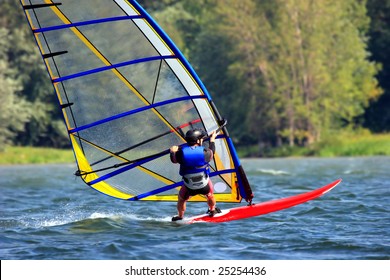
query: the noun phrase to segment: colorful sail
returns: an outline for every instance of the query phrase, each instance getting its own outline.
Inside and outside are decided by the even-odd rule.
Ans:
[[[126,200],[155,200],[175,201],[182,181],[178,171],[179,166],[170,163],[169,146],[184,144],[184,135],[189,129],[200,128],[210,134],[213,130],[221,130],[216,140],[216,153],[211,165],[211,174],[217,201],[238,202],[243,198],[250,202],[252,193],[228,132],[208,92],[192,68],[174,44],[157,24],[135,0],[68,0],[64,1],[36,0],[20,0],[54,87],[74,152],[78,168],[77,174],[91,187],[107,195]],[[204,201],[204,197],[196,196],[191,201]]]

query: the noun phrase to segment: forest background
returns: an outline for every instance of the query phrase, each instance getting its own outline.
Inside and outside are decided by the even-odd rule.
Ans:
[[[188,59],[208,89],[222,115],[228,120],[228,127],[241,156],[340,155],[390,155],[390,0],[239,0],[164,0],[160,1],[140,0],[140,4],[152,15]],[[0,0],[0,156],[3,162],[9,162],[23,153],[22,147],[46,147],[70,150],[69,140],[54,91],[19,2],[15,0]],[[48,154],[58,160],[59,156],[49,149]],[[29,149],[27,153],[32,154],[34,150]]]

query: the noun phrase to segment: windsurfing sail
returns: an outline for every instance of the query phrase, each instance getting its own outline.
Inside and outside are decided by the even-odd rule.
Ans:
[[[173,145],[184,145],[184,134],[190,129],[199,128],[210,134],[213,130],[221,130],[216,140],[216,152],[211,165],[211,174],[216,200],[223,202],[240,202],[243,198],[250,202],[253,195],[225,124],[205,87],[188,62],[167,35],[136,1],[130,0],[20,0],[55,90],[74,152],[78,168],[77,174],[91,187],[110,196],[131,201],[140,200],[174,201],[182,182],[177,166],[170,162],[169,147]],[[205,197],[195,196],[191,201],[205,201]]]

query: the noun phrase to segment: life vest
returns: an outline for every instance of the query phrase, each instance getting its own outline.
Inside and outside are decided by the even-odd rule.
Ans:
[[[204,146],[199,146],[193,147],[187,146],[182,149],[183,155],[183,161],[181,164],[179,173],[183,176],[184,185],[191,189],[199,189],[204,187],[208,184],[209,180],[209,169],[208,162],[205,161],[204,150]]]

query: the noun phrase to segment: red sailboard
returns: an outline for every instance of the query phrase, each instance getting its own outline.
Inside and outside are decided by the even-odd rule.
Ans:
[[[219,223],[248,218],[258,216],[292,207],[296,205],[301,204],[308,201],[319,197],[326,193],[338,185],[342,181],[339,179],[327,185],[312,191],[293,196],[250,205],[233,208],[224,210],[213,217],[210,217],[206,214],[187,218],[181,221],[190,224],[193,223],[200,222]]]

